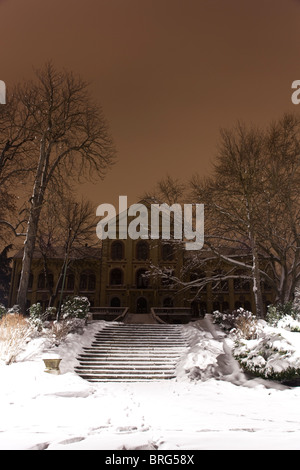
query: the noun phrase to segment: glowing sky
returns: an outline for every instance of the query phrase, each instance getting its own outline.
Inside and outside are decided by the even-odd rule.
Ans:
[[[0,3],[0,59],[0,78],[8,86],[32,75],[32,67],[40,67],[50,58],[57,68],[66,68],[77,72],[90,82],[92,95],[102,105],[118,150],[118,162],[104,181],[94,186],[88,185],[83,188],[96,205],[107,202],[116,203],[119,195],[127,195],[131,204],[145,191],[152,188],[159,179],[167,174],[187,180],[195,172],[207,174],[215,154],[220,127],[231,127],[237,119],[263,126],[287,111],[300,111],[291,101],[291,83],[300,78],[300,2],[293,0],[55,0],[48,2],[37,0],[6,0]]]

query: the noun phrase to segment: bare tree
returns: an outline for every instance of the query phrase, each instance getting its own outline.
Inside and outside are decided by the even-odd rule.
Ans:
[[[23,219],[18,219],[17,213],[18,191],[33,170],[32,162],[30,162],[29,153],[30,143],[34,140],[34,136],[28,125],[29,119],[29,111],[23,108],[20,104],[17,98],[16,90],[13,89],[8,95],[8,99],[6,105],[0,107],[0,212],[0,236],[3,237],[4,229],[8,228],[15,236],[24,235],[22,228]]]
[[[218,151],[211,176],[204,178],[195,174],[188,185],[184,186],[168,177],[158,184],[156,190],[147,195],[150,202],[181,202],[201,203],[205,204],[205,238],[204,249],[199,253],[190,253],[185,258],[185,263],[180,277],[173,277],[172,281],[180,287],[180,291],[187,291],[192,287],[198,287],[198,294],[209,283],[220,283],[229,279],[242,279],[252,281],[257,314],[263,316],[262,282],[266,282],[276,292],[276,300],[282,303],[293,299],[295,289],[300,283],[300,118],[295,115],[287,114],[264,129],[256,128],[239,123],[232,129],[226,129],[221,131]],[[189,273],[206,271],[206,275],[189,281]],[[167,275],[157,266],[152,266],[152,273],[163,278]],[[212,264],[220,268],[210,274],[208,269]],[[226,272],[222,272],[222,263],[226,265]]]
[[[96,218],[94,208],[90,201],[83,200],[79,201],[75,200],[72,196],[63,194],[54,194],[49,197],[45,203],[42,212],[42,216],[37,235],[37,239],[38,247],[43,259],[44,273],[49,292],[49,306],[52,306],[58,295],[60,287],[62,293],[65,282],[65,278],[67,271],[74,259],[74,256],[79,256],[84,253],[87,246],[92,246],[98,242],[95,235]],[[63,262],[60,269],[56,285],[52,285],[50,280],[49,259],[58,254],[62,258]]]
[[[270,125],[267,131],[266,140],[266,150],[265,169],[266,177],[264,187],[265,208],[262,220],[262,244],[269,256],[269,262],[276,284],[278,301],[282,303],[293,299],[295,289],[300,280],[300,120],[298,116],[291,114],[287,114]]]
[[[29,148],[31,161],[36,168],[33,180],[32,193],[25,241],[21,275],[17,298],[17,302],[23,312],[25,311],[26,297],[29,279],[31,262],[42,208],[47,189],[65,185],[71,187],[74,182],[94,178],[103,178],[108,167],[113,163],[115,151],[107,124],[100,109],[92,104],[88,93],[87,84],[79,77],[75,77],[72,73],[56,71],[52,64],[48,64],[41,70],[36,70],[36,80],[18,86],[16,93],[24,114],[28,114],[27,125],[34,138]]]

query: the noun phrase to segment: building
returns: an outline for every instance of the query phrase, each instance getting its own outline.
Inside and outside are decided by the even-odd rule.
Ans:
[[[231,310],[241,307],[256,312],[251,283],[243,278],[243,272],[235,270],[235,278],[214,281],[214,277],[232,271],[232,266],[222,263],[210,253],[201,250],[204,270],[187,270],[188,260],[193,254],[183,248],[181,244],[172,240],[130,239],[119,239],[117,234],[117,239],[105,239],[100,243],[102,248],[80,247],[72,249],[68,256],[68,269],[64,269],[65,254],[63,248],[54,248],[45,256],[37,249],[34,253],[27,300],[28,307],[32,304],[40,302],[45,309],[51,299],[53,305],[58,306],[62,299],[70,295],[87,296],[94,312],[111,312],[115,315],[125,309],[132,313],[148,313],[152,309],[161,317],[178,312],[185,314],[189,312],[194,317],[202,316],[206,312]],[[14,256],[9,304],[15,305],[22,263],[23,249]],[[265,306],[273,302],[273,291],[265,284],[263,293]],[[184,283],[200,280],[211,279],[202,286],[192,284],[184,288]],[[182,287],[172,281],[173,277],[183,279]],[[153,276],[153,267],[165,276]]]

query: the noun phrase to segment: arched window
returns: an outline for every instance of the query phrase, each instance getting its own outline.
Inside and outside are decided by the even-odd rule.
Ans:
[[[162,259],[165,261],[169,261],[174,259],[174,252],[173,245],[170,244],[170,243],[166,243],[162,245]]]
[[[110,301],[110,306],[113,307],[119,307],[121,306],[121,302],[119,297],[113,297]]]
[[[45,289],[46,284],[45,275],[44,271],[43,271],[39,274],[38,279],[38,289]]]
[[[149,246],[147,242],[145,241],[139,241],[136,246],[136,258],[139,260],[147,260],[149,257]]]
[[[163,275],[161,279],[161,282],[162,286],[171,286],[173,282],[172,278],[174,275],[174,270],[170,269],[164,269],[163,271]]]
[[[146,298],[142,297],[141,297],[137,299],[136,308],[136,312],[139,313],[147,313],[148,311],[148,303]]]
[[[122,242],[120,241],[114,241],[111,246],[111,259],[116,260],[122,260],[124,257],[124,246]]]
[[[88,274],[84,273],[83,272],[80,276],[80,282],[79,287],[81,291],[83,291],[87,290],[88,280]]]
[[[29,280],[28,289],[32,289],[33,285],[33,274],[31,271],[29,278]]]
[[[190,273],[190,278],[191,288],[192,292],[196,292],[197,290],[201,288],[201,291],[206,291],[207,287],[204,282],[206,275],[204,271],[200,270],[197,270]]]
[[[96,278],[95,274],[89,274],[88,281],[88,290],[90,291],[94,291],[96,287]]]
[[[228,280],[223,278],[227,275],[223,271],[219,270],[217,270],[213,273],[213,278],[214,276],[215,280],[212,284],[212,288],[214,291],[221,292],[228,292],[229,290]]]
[[[235,309],[243,308],[243,305],[241,301],[236,301],[235,304]]]
[[[85,272],[80,274],[80,282],[79,287],[80,291],[94,291],[96,287],[96,277],[94,273]]]
[[[51,288],[51,290],[54,286],[54,278],[52,273],[48,273],[46,277],[44,270],[39,274],[38,279],[38,289],[42,290]],[[32,284],[31,283],[31,287],[28,288],[32,288]]]
[[[75,277],[73,273],[70,273],[66,275],[66,278],[64,283],[63,290],[67,290],[72,291],[74,290],[75,282]],[[62,289],[63,279],[63,274],[60,278],[59,283],[59,287],[60,291]]]
[[[66,290],[73,291],[74,289],[75,282],[75,278],[74,274],[71,273],[67,275]]]
[[[173,299],[171,297],[167,297],[163,299],[163,307],[167,308],[169,307],[173,307]]]
[[[110,285],[122,285],[123,283],[123,273],[121,269],[115,268],[116,269],[112,269],[110,273]]]
[[[250,290],[250,281],[244,277],[246,274],[245,272],[238,270],[236,272],[235,270],[235,275],[241,276],[241,277],[234,279],[234,290],[237,291],[244,291],[249,292]]]
[[[146,270],[144,269],[139,269],[136,273],[136,284],[137,288],[143,288],[141,289],[148,288],[149,284],[149,281],[146,275]]]

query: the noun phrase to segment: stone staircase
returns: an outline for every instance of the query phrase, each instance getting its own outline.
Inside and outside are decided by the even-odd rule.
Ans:
[[[79,365],[75,369],[79,376],[91,382],[130,382],[169,379],[174,378],[176,365],[187,346],[187,342],[181,325],[153,324],[121,324],[117,323],[108,325],[96,334],[90,347],[84,348],[84,352],[78,356]]]

